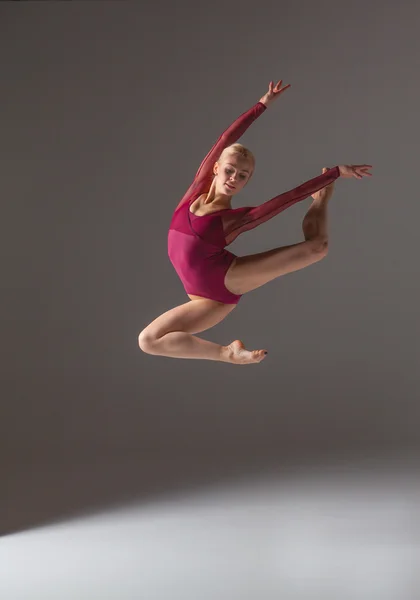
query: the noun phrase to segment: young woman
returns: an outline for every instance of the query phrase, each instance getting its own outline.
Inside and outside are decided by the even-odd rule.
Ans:
[[[215,360],[239,364],[260,363],[268,352],[264,350],[247,351],[239,339],[224,347],[194,336],[220,323],[235,307],[241,296],[285,274],[308,266],[326,257],[328,246],[327,221],[327,205],[333,191],[334,181],[339,177],[360,179],[369,175],[370,165],[343,165],[328,169],[324,168],[321,175],[258,206],[232,209],[231,200],[249,181],[254,171],[255,161],[253,154],[237,141],[247,129],[290,85],[283,86],[280,80],[275,86],[270,82],[268,91],[254,106],[244,113],[222,134],[201,164],[191,185],[174,212],[168,235],[168,254],[190,300],[158,317],[141,332],[138,338],[139,346],[146,353],[168,357]],[[241,233],[256,227],[270,219],[288,207],[310,196],[313,201],[302,223],[305,241],[253,255],[238,257],[225,249]]]

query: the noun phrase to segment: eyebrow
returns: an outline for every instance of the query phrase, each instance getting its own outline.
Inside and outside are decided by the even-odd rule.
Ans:
[[[249,173],[249,170],[244,169],[240,169],[240,171],[244,172]],[[234,167],[236,166],[231,163],[226,163],[226,164],[231,166]]]

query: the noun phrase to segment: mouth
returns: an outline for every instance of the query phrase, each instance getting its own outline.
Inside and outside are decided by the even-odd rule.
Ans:
[[[227,183],[225,183],[226,186],[229,190],[234,191],[235,189],[234,187]]]

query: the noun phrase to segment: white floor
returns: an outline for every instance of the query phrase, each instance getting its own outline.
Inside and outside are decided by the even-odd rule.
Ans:
[[[225,488],[203,490],[187,497],[178,497],[138,506],[129,506],[98,515],[0,538],[0,599],[5,600],[94,600],[318,600],[418,600],[420,593],[420,486],[417,471],[339,470],[264,477]]]

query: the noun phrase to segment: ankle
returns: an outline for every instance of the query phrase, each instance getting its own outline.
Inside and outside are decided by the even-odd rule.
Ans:
[[[222,362],[229,362],[229,346],[220,346],[219,353],[219,360]]]

